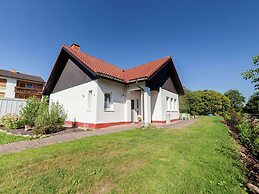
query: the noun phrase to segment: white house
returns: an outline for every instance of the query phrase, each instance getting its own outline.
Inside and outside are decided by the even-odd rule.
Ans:
[[[67,46],[62,47],[48,80],[45,88],[43,94],[50,96],[50,102],[58,102],[62,104],[68,116],[66,123],[68,125],[76,125],[80,127],[99,128],[115,125],[136,122],[144,122],[145,124],[154,123],[169,123],[179,119],[179,95],[184,93],[183,88],[171,57],[165,57],[136,67],[125,70],[89,55],[79,50],[80,46],[72,43],[71,47]]]

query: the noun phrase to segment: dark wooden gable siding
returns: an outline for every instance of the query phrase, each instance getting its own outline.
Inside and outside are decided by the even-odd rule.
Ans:
[[[177,92],[174,85],[172,80],[171,77],[168,77],[168,78],[164,84],[162,86],[163,89],[170,91],[174,93],[178,93]]]
[[[176,93],[179,93],[176,89],[174,82],[174,76],[175,76],[173,72],[173,67],[171,62],[168,62],[165,66],[160,69],[162,70],[160,70],[152,77],[146,83],[147,86],[150,87],[151,90],[156,90],[158,91],[160,87],[161,87],[166,90]]]
[[[92,78],[88,75],[75,64],[74,62],[69,59],[66,64],[55,86],[52,93],[54,93],[73,87],[82,84],[92,81]]]

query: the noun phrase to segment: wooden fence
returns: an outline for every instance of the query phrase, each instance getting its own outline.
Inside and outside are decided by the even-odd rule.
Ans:
[[[19,115],[20,110],[22,106],[26,103],[26,100],[22,99],[10,98],[0,98],[0,117],[4,116],[2,115],[11,114],[15,114]]]

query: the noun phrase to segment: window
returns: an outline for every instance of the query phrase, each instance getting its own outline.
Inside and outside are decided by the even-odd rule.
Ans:
[[[171,102],[169,97],[166,97],[167,107],[167,111],[170,111],[171,107]]]
[[[26,84],[25,86],[26,88],[30,88],[31,89],[32,88],[32,84]]]
[[[174,100],[175,99],[171,98],[170,110],[173,111],[174,111]]]
[[[176,111],[178,111],[178,105],[177,107],[178,103],[177,105],[177,99],[174,99],[174,111],[178,112]]]
[[[131,110],[134,110],[135,106],[134,108],[134,100],[131,100]]]
[[[111,93],[105,93],[104,96],[104,109],[107,110],[111,110]]]
[[[91,110],[92,106],[92,90],[88,91],[88,109]]]

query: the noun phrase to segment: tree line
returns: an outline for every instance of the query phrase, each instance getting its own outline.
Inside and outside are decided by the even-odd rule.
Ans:
[[[259,114],[259,56],[255,56],[253,59],[254,68],[251,69],[241,74],[243,78],[247,80],[251,80],[251,83],[254,84],[255,89],[255,93],[249,97],[247,103],[245,103],[245,97],[237,89],[233,89],[229,90],[223,94],[212,90],[208,90],[192,91],[184,87],[185,95],[180,96],[180,113],[189,113],[193,115],[199,115],[218,114],[220,115],[227,111],[231,109],[235,110],[237,112],[243,112],[251,114]]]

